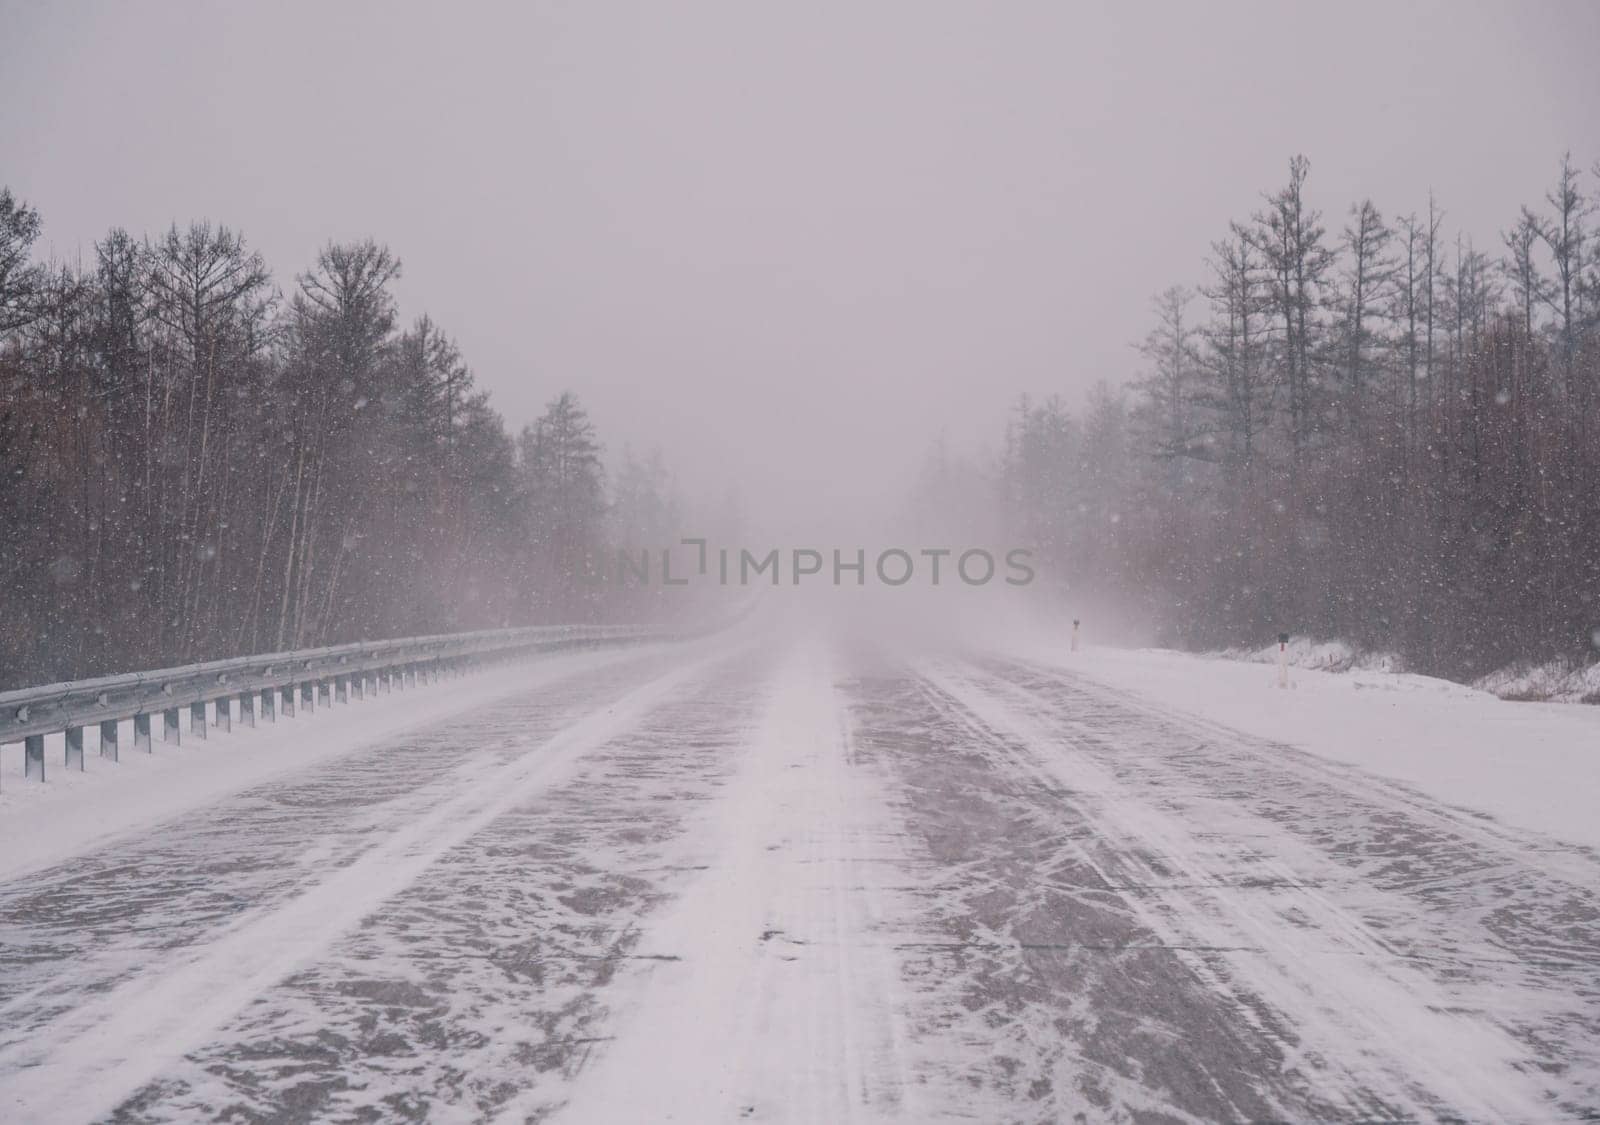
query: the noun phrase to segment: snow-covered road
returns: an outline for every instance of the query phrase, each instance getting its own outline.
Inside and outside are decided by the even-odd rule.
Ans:
[[[231,789],[219,785],[159,822],[136,824],[0,882],[0,1119],[11,1121],[902,1121],[1585,1120],[1600,1114],[1600,860],[1590,851],[1524,832],[1355,769],[1238,732],[1043,661],[972,653],[917,658],[814,638],[781,645],[715,640],[679,649],[547,657],[449,717],[422,718],[376,747],[334,742],[312,763]]]

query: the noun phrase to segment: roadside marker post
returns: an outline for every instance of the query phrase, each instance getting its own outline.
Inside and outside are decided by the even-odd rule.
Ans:
[[[1080,620],[1075,617],[1072,622],[1072,630],[1070,646],[1070,650],[1074,652],[1078,651],[1079,647],[1079,634]]]
[[[1278,639],[1280,644],[1278,662],[1279,671],[1278,684],[1279,689],[1285,689],[1289,686],[1287,648],[1289,637],[1288,632],[1280,632]]]

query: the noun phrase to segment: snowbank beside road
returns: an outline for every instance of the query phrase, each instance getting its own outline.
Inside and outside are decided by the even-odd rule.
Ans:
[[[1556,660],[1540,664],[1520,664],[1501,669],[1478,680],[1473,685],[1505,699],[1518,700],[1543,700],[1573,703],[1600,703],[1600,663],[1579,665],[1567,660]]]
[[[1557,703],[1513,703],[1464,685],[1418,675],[1363,671],[1337,673],[1295,668],[1290,691],[1277,689],[1275,669],[1253,662],[1195,656],[1163,650],[1123,650],[1093,647],[1075,653],[1056,643],[1013,652],[1137,694],[1153,703],[1351,765],[1406,784],[1452,805],[1488,814],[1509,825],[1600,849],[1600,709]]]
[[[1293,666],[1328,671],[1367,671],[1400,672],[1405,670],[1403,659],[1394,653],[1362,651],[1343,641],[1315,641],[1307,637],[1291,637],[1287,647],[1288,662]],[[1220,658],[1247,662],[1276,664],[1279,657],[1278,644],[1270,644],[1256,648],[1236,647],[1207,655]]]
[[[1600,662],[1585,664],[1568,659],[1557,659],[1541,663],[1522,662],[1501,668],[1472,682],[1472,686],[1506,700],[1578,703],[1600,703]],[[1352,671],[1405,672],[1405,660],[1396,653],[1364,651],[1342,641],[1321,641],[1292,636],[1287,646],[1288,663],[1293,667],[1339,672]],[[1279,657],[1277,644],[1255,647],[1235,647],[1205,654],[1209,657],[1254,663],[1276,664]]]

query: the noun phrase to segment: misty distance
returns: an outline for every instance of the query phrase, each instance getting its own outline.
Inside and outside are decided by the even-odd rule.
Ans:
[[[888,547],[871,553],[865,548],[831,549],[831,566],[825,566],[825,551],[813,548],[771,549],[762,554],[746,548],[713,547],[714,563],[708,557],[708,540],[684,537],[679,544],[697,548],[698,559],[689,575],[710,578],[719,586],[749,586],[765,579],[772,587],[786,583],[795,587],[814,577],[822,584],[831,570],[831,585],[867,585],[869,574],[882,586],[899,587],[915,582],[937,588],[955,578],[965,586],[982,587],[997,579],[997,552],[977,547],[964,549]],[[612,568],[602,559],[587,558],[580,578],[586,585],[650,585],[653,580],[663,586],[688,586],[693,582],[680,565],[675,574],[673,548],[663,546],[653,555],[649,549],[617,549]],[[1015,587],[1028,586],[1035,580],[1031,549],[1016,547],[999,553],[1004,561],[1004,584]],[[652,572],[652,557],[659,559],[658,567]]]

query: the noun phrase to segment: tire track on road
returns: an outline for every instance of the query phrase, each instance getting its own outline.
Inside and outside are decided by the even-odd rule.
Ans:
[[[0,1075],[4,1076],[4,1103],[14,1121],[87,1120],[106,1112],[207,1038],[266,989],[316,958],[339,936],[358,926],[377,907],[412,884],[429,866],[538,789],[558,781],[586,753],[625,732],[722,658],[717,654],[671,670],[564,728],[547,741],[532,738],[507,760],[487,766],[464,764],[461,784],[411,820],[389,831],[352,861],[297,887],[290,895],[243,912],[200,942],[175,948],[134,975],[59,1014],[0,1052]]]
[[[1152,726],[1152,719],[1080,687],[1062,698],[1008,664],[930,666],[928,676],[940,691],[986,726],[1017,760],[1063,787],[1065,796],[1113,846],[1107,881],[1121,887],[1146,924],[1174,946],[1192,942],[1210,949],[1191,957],[1196,970],[1218,994],[1271,1015],[1267,1024],[1285,1043],[1284,1071],[1344,1106],[1340,1116],[1395,1118],[1464,1114],[1468,1120],[1551,1120],[1579,1110],[1586,1095],[1552,1082],[1542,1073],[1551,1061],[1506,1025],[1515,1006],[1526,1006],[1525,981],[1445,979],[1407,955],[1417,944],[1395,945],[1419,911],[1392,891],[1368,884],[1295,836],[1290,823],[1349,819],[1350,795],[1326,790],[1319,806],[1274,793],[1259,767],[1220,768],[1216,755],[1182,725]],[[1453,952],[1475,954],[1480,969],[1501,951],[1457,935]],[[1469,870],[1483,865],[1468,855],[1458,865]],[[1272,803],[1272,815],[1263,815],[1256,803]]]
[[[913,885],[925,934],[899,947],[913,1017],[908,1052],[937,1119],[1027,1122],[1285,1120],[1296,1105],[1301,1119],[1328,1118],[1333,1110],[1288,1082],[1262,1080],[1280,1066],[1282,1044],[1259,1029],[1253,1010],[1219,1002],[1191,970],[1192,952],[1163,941],[1105,875],[1114,854],[1057,780],[1034,767],[1005,739],[908,666],[887,660],[848,685],[861,754],[896,774],[904,818],[920,841]]]
[[[895,902],[905,848],[876,773],[856,762],[829,655],[817,646],[791,653],[767,686],[763,719],[747,737],[738,770],[693,838],[693,861],[705,868],[661,918],[646,928],[638,949],[654,958],[630,969],[632,998],[616,1023],[616,1040],[601,1050],[559,1119],[577,1122],[669,1120],[693,1122],[733,1120],[831,1122],[930,1119],[905,1071],[895,921],[910,912]],[[498,1120],[521,1121],[525,1106],[514,1102]]]
[[[1600,1116],[1600,864],[1593,852],[1512,828],[1351,767],[1203,721],[1058,668],[1002,658],[983,662],[1024,705],[1042,709],[1077,748],[1179,819],[1219,822],[1235,840],[1255,824],[1286,855],[1323,874],[1303,881],[1301,893],[1360,940],[1373,940],[1386,957],[1407,962],[1447,995],[1456,1009],[1478,1011],[1514,1035],[1570,1114]],[[1124,732],[1115,743],[1104,736],[1107,727]]]

